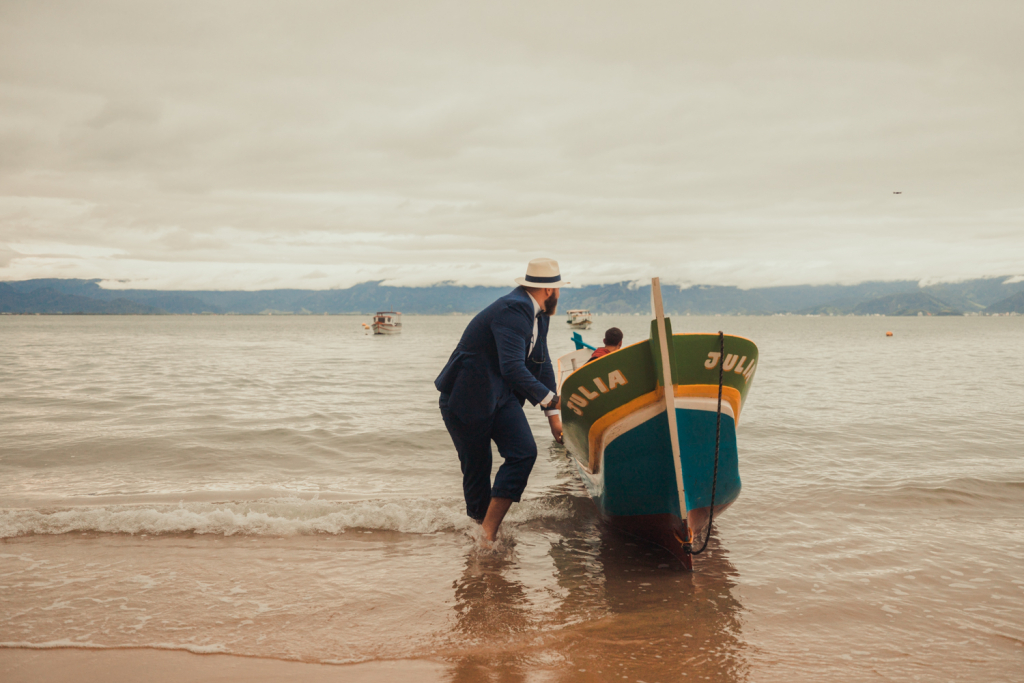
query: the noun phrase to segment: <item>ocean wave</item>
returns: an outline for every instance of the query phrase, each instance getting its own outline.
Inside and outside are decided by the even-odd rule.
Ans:
[[[219,644],[205,645],[166,643],[158,643],[142,645],[108,645],[64,639],[36,643],[16,641],[8,642],[0,642],[0,648],[36,649],[40,650],[53,649],[66,649],[71,648],[101,650],[114,649],[140,649],[179,650],[199,654],[228,654],[229,650],[223,645]]]
[[[0,509],[0,539],[36,534],[54,535],[77,532],[94,532],[116,534],[164,534],[187,533],[221,535],[283,536],[344,533],[349,529],[381,530],[423,534],[472,528],[473,523],[466,515],[462,499],[373,500],[340,502],[286,498],[217,503],[180,503],[176,505],[132,505],[51,509]],[[514,506],[507,520],[514,524],[541,518],[562,518],[569,514],[569,506],[557,499],[533,499]]]
[[[997,481],[974,478],[958,478],[939,483],[929,484],[919,483],[880,487],[870,487],[869,493],[897,502],[916,504],[935,504],[968,506],[1001,504],[1005,503],[1016,504],[1024,502],[1024,482],[1016,481]]]

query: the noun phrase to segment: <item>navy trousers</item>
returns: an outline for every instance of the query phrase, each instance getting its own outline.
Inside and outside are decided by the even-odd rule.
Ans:
[[[492,497],[509,498],[519,503],[537,455],[537,447],[522,406],[513,398],[498,406],[495,413],[478,422],[466,423],[452,414],[448,407],[448,394],[442,393],[439,402],[443,420],[457,450],[461,465],[467,514],[477,520],[483,520]],[[495,477],[492,488],[490,479],[492,464],[492,439],[504,461]]]

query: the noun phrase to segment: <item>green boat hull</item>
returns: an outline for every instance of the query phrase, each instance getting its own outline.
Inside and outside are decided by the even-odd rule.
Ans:
[[[713,490],[716,517],[737,499],[741,489],[735,429],[757,365],[757,347],[748,339],[726,335],[724,360],[718,352],[720,342],[717,334],[672,335],[670,320],[666,319],[674,403],[686,511],[681,510],[663,386],[660,348],[656,327],[652,324],[652,338],[572,369],[559,360],[565,443],[578,468],[579,474],[601,513],[616,526],[666,547],[689,567],[690,558],[684,547],[693,534],[698,536],[707,525]],[[718,420],[719,363],[723,363],[722,404],[717,477],[715,473],[716,424]]]

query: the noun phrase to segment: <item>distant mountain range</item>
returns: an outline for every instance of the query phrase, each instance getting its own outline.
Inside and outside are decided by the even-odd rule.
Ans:
[[[345,289],[323,290],[202,291],[110,290],[99,286],[100,280],[64,279],[38,279],[34,280],[0,282],[0,313],[39,314],[368,314],[382,310],[395,310],[411,314],[463,314],[477,312],[512,287],[463,287],[444,283],[425,287],[394,287],[371,281]],[[943,315],[1024,313],[1024,282],[1013,282],[1006,276],[924,286],[915,281],[866,282],[854,285],[809,285],[745,289],[721,286],[662,287],[666,310],[673,314],[767,315],[772,314],[852,315]],[[650,287],[624,283],[585,286],[564,290],[559,309],[585,308],[597,313],[644,314],[650,313]]]

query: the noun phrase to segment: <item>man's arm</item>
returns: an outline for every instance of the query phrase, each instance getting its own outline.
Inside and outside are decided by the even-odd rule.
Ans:
[[[557,385],[550,357],[542,366],[539,381],[549,389],[549,398],[557,398],[555,395]],[[545,415],[549,418],[560,415],[560,405],[556,404],[549,405],[542,401],[542,405],[547,406],[544,410]],[[545,347],[545,357],[548,357],[548,355]],[[560,429],[560,421],[559,423],[559,431]]]
[[[560,405],[547,403],[548,399],[553,399],[557,390],[557,383],[547,344],[547,338],[551,319],[545,317],[538,326],[538,345],[541,345],[541,354],[547,360],[541,365],[539,381],[549,389],[550,393],[547,399],[541,401],[545,408],[544,413],[549,419],[560,414]]]
[[[545,400],[551,390],[536,378],[526,366],[526,353],[532,333],[532,319],[527,315],[510,307],[496,315],[491,324],[491,328],[498,352],[500,373],[513,390],[525,396],[535,405]]]
[[[562,424],[560,414],[556,413],[548,417],[549,426],[554,439],[560,444],[564,443]]]
[[[557,385],[552,363],[545,344],[545,356],[547,359],[542,366],[539,381],[547,387],[551,391],[556,391]]]

